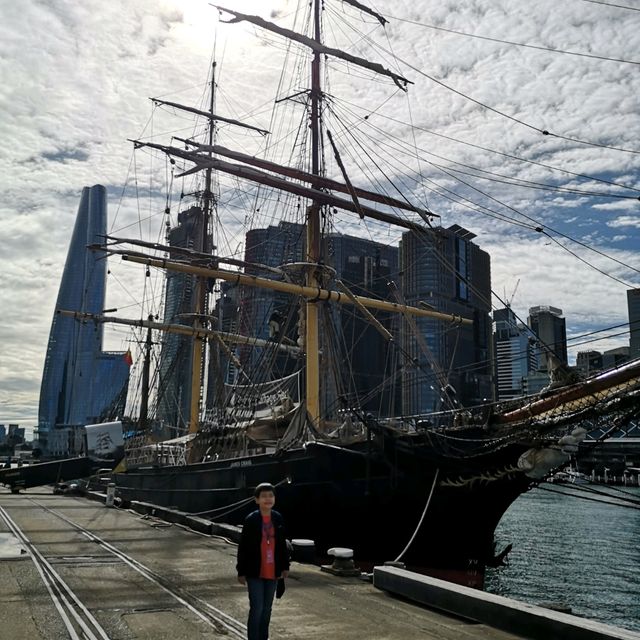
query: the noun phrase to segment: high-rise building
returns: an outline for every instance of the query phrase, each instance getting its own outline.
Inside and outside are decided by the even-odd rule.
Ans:
[[[237,297],[239,312],[238,326],[241,334],[262,339],[276,338],[283,335],[289,340],[296,342],[299,301],[294,300],[288,294],[260,288],[259,287],[241,287]],[[272,269],[303,262],[305,258],[305,234],[304,225],[282,221],[277,225],[253,229],[246,233],[245,260],[253,265],[263,265],[269,269],[246,267],[247,274],[281,280],[284,276],[274,273]],[[272,349],[252,346],[239,346],[238,351],[240,361],[248,374],[259,382],[264,382],[274,378],[288,375],[298,368],[299,363],[296,358],[276,352]],[[296,278],[301,272],[292,271],[287,277]],[[272,335],[277,328],[278,336]]]
[[[104,253],[87,249],[88,245],[103,243],[106,232],[106,189],[100,185],[83,188],[81,199],[62,277],[48,343],[40,394],[38,431],[43,447],[60,456],[74,451],[67,443],[78,441],[63,430],[74,429],[122,414],[129,377],[129,368],[122,352],[102,352],[103,324],[82,322],[57,314],[58,309],[98,314],[104,310],[107,266]]]
[[[516,316],[510,307],[493,311],[494,329],[495,371],[496,394],[497,400],[509,400],[526,394],[526,380],[529,373],[536,370],[537,364],[532,336],[525,326],[518,323]]]
[[[155,417],[168,428],[168,433],[175,436],[185,431],[190,422],[191,402],[192,363],[194,342],[192,338],[173,333],[163,333],[159,366]],[[167,324],[180,324],[193,326],[196,309],[197,280],[195,276],[169,270],[166,275],[165,304],[163,322]],[[190,249],[202,252],[203,242],[204,217],[201,207],[194,206],[178,214],[178,225],[168,231],[168,244],[173,249]],[[170,252],[172,258],[179,257],[179,252]]]
[[[321,367],[330,367],[334,375],[322,376],[324,411],[330,413],[353,405],[377,415],[400,413],[398,377],[395,373],[396,359],[388,356],[388,343],[354,306],[346,305],[332,305],[321,309],[320,334],[322,354]],[[391,278],[397,281],[398,249],[368,240],[332,232],[325,237],[321,248],[322,262],[328,267],[326,286],[343,291],[335,281],[340,280],[352,294],[392,299],[394,294],[388,283]],[[239,310],[239,333],[265,339],[283,337],[292,345],[298,340],[301,303],[289,295],[252,287],[241,287],[229,304],[218,305],[218,315],[228,321],[236,306]],[[265,228],[252,230],[247,233],[245,259],[250,264],[289,270],[288,276],[295,280],[301,276],[302,270],[289,267],[305,261],[305,237],[303,225],[285,222]],[[275,353],[269,349],[246,346],[237,348],[244,368],[267,379],[288,375],[300,367],[299,358]],[[375,312],[376,318],[392,332],[394,320],[387,313]],[[258,276],[279,277],[272,271],[249,266],[246,271]],[[227,288],[224,298],[231,297]]]
[[[640,358],[640,288],[627,290],[627,298],[630,333],[630,351],[629,355],[630,359]]]
[[[473,320],[473,325],[448,326],[440,320],[427,318],[405,319],[402,324],[402,347],[413,363],[405,363],[403,370],[403,410],[405,414],[421,414],[449,407],[447,396],[452,404],[471,405],[491,399],[493,395],[491,349],[491,295],[490,256],[473,243],[474,234],[456,224],[448,228],[436,228],[426,233],[419,234],[408,232],[403,234],[400,250],[400,267],[402,275],[402,291],[407,304],[418,306],[425,303],[440,312],[452,314]]]
[[[8,427],[7,437],[7,441],[10,445],[14,446],[18,444],[23,443],[25,438],[25,428],[21,427],[17,424],[9,424]]]
[[[221,349],[218,342],[210,342],[206,400],[206,409],[213,410],[223,405],[225,394],[225,385],[233,384],[238,382],[238,372],[235,365],[229,355],[229,351],[234,352],[231,344],[229,350]],[[239,311],[238,298],[241,288],[234,283],[223,281],[219,283],[219,296],[215,303],[213,328],[226,333],[238,334]]]
[[[576,368],[583,376],[587,377],[593,375],[594,373],[603,369],[603,355],[601,352],[594,350],[589,350],[585,351],[577,352],[576,364]]]
[[[333,305],[334,327],[344,351],[341,359],[350,366],[339,367],[343,373],[336,399],[343,406],[357,406],[372,414],[385,417],[399,414],[401,410],[400,379],[397,374],[401,364],[400,355],[397,349],[390,349],[389,343],[372,323],[363,317],[362,312],[352,305]],[[398,266],[398,248],[369,240],[332,232],[326,239],[326,263],[335,270],[335,277],[355,295],[396,301],[395,290],[399,287]],[[400,321],[399,316],[386,312],[369,310],[376,318],[397,340]]]
[[[550,350],[562,365],[568,365],[566,331],[566,320],[562,316],[562,310],[556,307],[544,305],[529,308],[528,324],[534,334],[538,339],[537,353],[538,371],[546,373],[550,371],[549,360]]]

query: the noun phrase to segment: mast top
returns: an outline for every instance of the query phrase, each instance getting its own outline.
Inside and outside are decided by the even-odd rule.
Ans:
[[[401,90],[406,91],[408,84],[413,84],[410,80],[384,67],[380,64],[347,53],[338,49],[327,47],[317,40],[285,28],[281,27],[258,16],[245,14],[217,5],[211,5],[219,10],[230,14],[235,17],[223,22],[232,23],[245,21],[299,43],[308,47],[317,54],[323,54],[341,59],[374,72],[391,78]]]

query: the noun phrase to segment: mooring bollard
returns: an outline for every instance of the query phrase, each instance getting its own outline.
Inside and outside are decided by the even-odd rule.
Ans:
[[[315,543],[313,540],[305,539],[291,539],[292,547],[292,559],[298,562],[312,564],[316,561]]]
[[[115,491],[116,487],[115,483],[109,483],[107,486],[107,491],[106,495],[105,506],[110,507],[114,507]]]
[[[339,547],[335,547],[328,550],[326,553],[334,558],[332,565],[321,565],[321,570],[338,576],[359,576],[361,573],[360,569],[356,568],[353,559],[353,550],[349,548]]]

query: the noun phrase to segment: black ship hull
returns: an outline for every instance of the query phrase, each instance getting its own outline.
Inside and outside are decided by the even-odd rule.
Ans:
[[[438,455],[432,442],[401,439],[386,445],[384,451],[372,452],[365,441],[346,448],[315,444],[275,454],[265,454],[172,467],[146,466],[115,475],[118,494],[125,500],[138,500],[203,515],[219,522],[239,524],[255,506],[247,500],[256,484],[267,481],[277,485],[277,508],[285,515],[289,537],[313,539],[321,556],[333,545],[354,548],[356,560],[379,563],[396,559],[416,533],[415,538],[401,559],[409,566],[476,586],[481,584],[484,567],[494,561],[494,531],[501,517],[513,501],[533,484],[515,465],[525,446],[511,445],[484,455],[454,457]]]

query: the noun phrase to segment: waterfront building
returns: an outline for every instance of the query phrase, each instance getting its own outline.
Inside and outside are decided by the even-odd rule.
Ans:
[[[626,346],[623,346],[604,351],[602,355],[603,365],[603,369],[608,369],[622,365],[630,359],[630,348]]]
[[[168,429],[168,434],[175,436],[181,434],[187,429],[191,418],[191,400],[192,364],[194,340],[190,337],[168,332],[162,334],[159,363],[155,418]],[[163,322],[167,324],[180,324],[193,326],[196,309],[196,276],[173,271],[167,271],[165,285],[165,302]],[[208,238],[203,246],[204,218],[201,207],[193,206],[178,214],[178,224],[168,231],[168,245],[173,249],[188,249],[201,251],[211,244]],[[175,259],[182,255],[177,251],[170,251],[170,257]]]
[[[539,341],[536,352],[538,364],[538,371],[548,373],[550,369],[548,361],[550,349],[562,365],[568,365],[566,333],[566,320],[562,316],[562,310],[552,306],[545,305],[532,307],[529,310],[528,324],[534,335],[538,337]]]
[[[578,352],[576,360],[576,368],[580,374],[586,377],[594,374],[594,373],[603,369],[603,355],[600,351],[593,350],[584,351]]]
[[[640,288],[627,290],[627,296],[628,312],[630,332],[630,351],[629,355],[630,359],[640,358]]]
[[[409,232],[403,233],[400,249],[400,268],[402,275],[402,293],[407,304],[417,306],[426,304],[438,311],[472,319],[474,325],[446,326],[439,320],[418,317],[414,322],[403,320],[401,331],[401,346],[412,362],[403,366],[402,383],[403,412],[408,415],[420,414],[447,408],[445,394],[454,402],[468,406],[492,399],[493,395],[491,344],[491,280],[489,255],[473,242],[474,234],[456,224],[446,229],[439,226],[423,234]]]
[[[534,339],[525,326],[519,323],[512,309],[508,307],[493,311],[496,397],[499,400],[509,400],[526,394],[525,388],[527,375],[537,369],[537,363],[534,345]]]
[[[104,308],[106,285],[106,260],[103,252],[89,250],[86,246],[103,243],[106,232],[106,190],[101,184],[83,189],[60,286],[49,337],[40,392],[38,427],[39,437],[44,448],[55,455],[65,455],[76,452],[81,442],[80,434],[85,424],[98,422],[122,414],[128,385],[129,367],[122,352],[102,352],[103,325],[78,321],[56,313],[60,309],[97,314],[101,314]]]
[[[7,432],[4,424],[0,424],[0,444],[4,443],[6,439]]]

